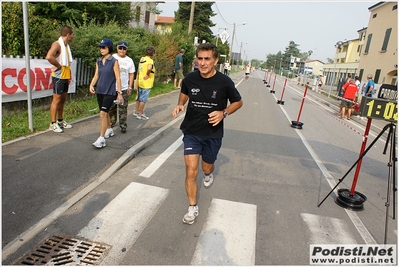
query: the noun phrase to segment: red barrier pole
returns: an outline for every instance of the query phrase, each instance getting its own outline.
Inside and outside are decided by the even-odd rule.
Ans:
[[[275,74],[273,86],[272,91],[271,89],[270,93],[275,93],[274,89],[276,80],[276,74]]]
[[[372,118],[368,118],[366,126],[362,144],[359,157],[360,158],[364,152],[367,142],[369,132],[371,125]],[[354,180],[353,180],[351,189],[350,194],[352,196],[354,196],[355,190],[356,185],[362,162],[362,159],[360,159],[357,164],[356,171],[355,170]]]
[[[297,121],[292,121],[291,127],[292,126],[294,128],[302,129],[302,127],[303,123],[299,122],[300,117],[302,110],[303,106],[306,96],[308,88],[308,84],[306,84],[306,85],[303,98],[302,101],[298,115]]]
[[[268,83],[268,87],[270,87],[270,82],[272,74],[271,72],[270,74]]]
[[[277,100],[277,104],[281,104],[284,105],[284,101],[282,100],[283,98],[284,92],[286,87],[287,79],[286,77],[284,84],[280,100]]]

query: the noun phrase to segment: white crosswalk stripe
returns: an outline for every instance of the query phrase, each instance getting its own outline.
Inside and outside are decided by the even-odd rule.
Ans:
[[[105,259],[101,263],[101,265],[117,265],[123,257],[123,253],[131,247],[168,195],[169,190],[157,187],[136,183],[131,183],[89,222],[89,224],[80,231],[78,235],[86,239],[109,244],[112,248]]]
[[[254,205],[218,199],[213,199],[209,209],[206,222],[203,228],[190,265],[255,265],[256,223],[256,217],[257,207]]]
[[[301,217],[307,225],[310,231],[310,244],[357,244],[356,240],[350,232],[347,225],[344,220],[335,218],[320,216],[312,214],[305,213],[301,213]]]

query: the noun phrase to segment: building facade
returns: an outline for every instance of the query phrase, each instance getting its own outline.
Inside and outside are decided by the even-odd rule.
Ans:
[[[388,84],[397,85],[398,35],[398,31],[397,2],[379,2],[369,8],[370,12],[370,17],[367,29],[367,35],[361,55],[361,59],[359,63],[359,76],[361,80],[365,80],[368,74],[372,75],[375,83],[380,84]]]
[[[358,39],[340,41],[335,45],[336,49],[333,64],[324,64],[323,73],[326,78],[326,85],[338,86],[343,82],[350,73],[352,77],[357,75],[362,82],[366,82],[367,74],[371,74],[376,84],[388,83],[389,84],[397,85],[397,61],[398,57],[397,44],[397,2],[380,2],[369,7],[370,15],[368,26],[358,31]]]

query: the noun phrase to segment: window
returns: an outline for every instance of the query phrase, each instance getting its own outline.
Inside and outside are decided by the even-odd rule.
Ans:
[[[373,79],[376,84],[378,83],[380,77],[381,69],[377,69],[375,73],[374,79]]]
[[[359,79],[361,82],[363,74],[364,73],[364,69],[360,69],[359,74]]]
[[[397,5],[394,5],[392,9],[392,10],[396,10],[397,9]]]
[[[387,29],[385,35],[383,43],[381,50],[381,52],[385,52],[387,49],[387,48],[389,41],[390,36],[392,28],[388,28],[390,29]]]
[[[374,18],[378,17],[377,16],[377,14],[375,14],[371,17]]]
[[[369,34],[367,40],[366,47],[364,53],[364,54],[368,54],[369,49],[370,47],[372,36],[372,34]]]

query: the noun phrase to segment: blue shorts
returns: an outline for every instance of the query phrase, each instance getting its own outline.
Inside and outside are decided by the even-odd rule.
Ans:
[[[138,92],[139,96],[138,94],[138,99],[137,99],[138,101],[146,103],[148,99],[151,89],[144,89],[139,87]]]
[[[184,155],[197,154],[201,155],[203,161],[209,164],[213,164],[217,159],[217,155],[221,147],[222,143],[222,138],[203,138],[188,134],[185,134],[183,138],[184,148]]]

